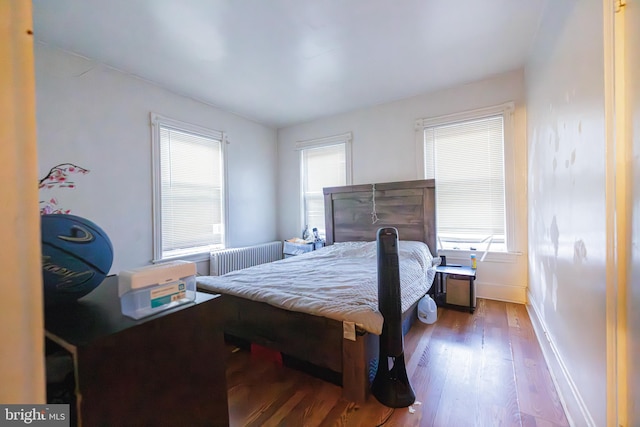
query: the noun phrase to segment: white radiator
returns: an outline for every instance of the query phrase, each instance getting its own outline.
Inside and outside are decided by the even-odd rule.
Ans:
[[[283,245],[282,241],[275,241],[247,247],[227,249],[210,253],[210,275],[215,276],[219,276],[232,271],[246,268],[257,265],[282,259],[283,255]]]

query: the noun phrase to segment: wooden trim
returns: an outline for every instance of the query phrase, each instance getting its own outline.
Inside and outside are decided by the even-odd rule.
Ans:
[[[630,393],[629,378],[632,378],[629,367],[629,338],[625,332],[629,330],[628,319],[628,311],[634,309],[630,302],[630,293],[632,256],[633,216],[633,197],[632,190],[634,186],[633,169],[629,161],[633,156],[632,127],[628,105],[629,91],[627,80],[632,74],[627,61],[627,43],[632,46],[632,36],[627,34],[625,2],[618,0],[613,21],[613,44],[614,66],[613,85],[614,111],[615,119],[614,123],[615,179],[616,194],[615,199],[615,234],[617,279],[615,297],[616,313],[616,326],[613,332],[616,345],[615,378],[608,381],[616,385],[616,420],[618,425],[630,425],[631,410]]]
[[[568,420],[570,425],[589,426],[595,426],[592,416],[568,370],[555,345],[550,338],[545,323],[539,313],[536,302],[529,291],[528,296],[529,303],[526,306],[536,338],[539,343],[550,374]]]
[[[0,69],[0,108],[5,118],[0,124],[0,158],[4,159],[0,173],[2,184],[2,199],[0,231],[3,247],[1,266],[3,280],[12,286],[4,286],[0,306],[0,322],[11,327],[3,327],[0,336],[2,343],[2,362],[0,369],[0,402],[7,404],[42,403],[46,402],[43,327],[43,312],[40,221],[38,188],[37,183],[38,165],[36,125],[36,100],[33,34],[32,1],[1,1],[0,6],[0,56],[4,65]]]
[[[603,2],[604,81],[605,162],[606,259],[606,386],[606,413],[607,425],[627,425],[629,416],[628,353],[627,331],[628,271],[630,263],[632,200],[631,190],[633,182],[628,164],[632,154],[631,143],[627,134],[628,126],[627,102],[625,48],[625,9],[621,7],[619,2],[608,0]]]

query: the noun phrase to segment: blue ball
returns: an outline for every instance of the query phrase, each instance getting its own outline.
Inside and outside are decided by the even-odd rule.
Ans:
[[[73,302],[95,289],[104,279],[110,270],[113,259],[113,248],[111,242],[105,232],[94,223],[84,218],[67,214],[50,214],[41,216],[42,255],[42,262],[45,305],[61,304]]]

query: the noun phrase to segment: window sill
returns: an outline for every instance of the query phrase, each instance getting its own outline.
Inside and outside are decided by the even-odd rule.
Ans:
[[[459,261],[467,265],[470,260],[470,255],[475,253],[478,263],[484,254],[484,251],[458,250],[449,249],[447,250],[439,250],[437,255],[443,255],[447,257],[447,264],[460,263]],[[491,252],[490,250],[487,254],[483,262],[515,263],[516,263],[523,254],[520,252]]]
[[[177,254],[172,256],[170,256],[152,261],[153,265],[154,264],[173,261],[180,260],[195,262],[209,261],[210,257],[210,250],[205,251],[200,251],[192,253]]]

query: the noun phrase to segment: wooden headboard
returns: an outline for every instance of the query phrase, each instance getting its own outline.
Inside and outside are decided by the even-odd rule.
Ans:
[[[325,219],[327,244],[349,241],[375,241],[377,230],[384,227],[396,227],[400,240],[424,241],[428,245],[433,255],[437,256],[435,206],[435,179],[357,185],[324,188]],[[377,222],[373,223],[374,201]]]

